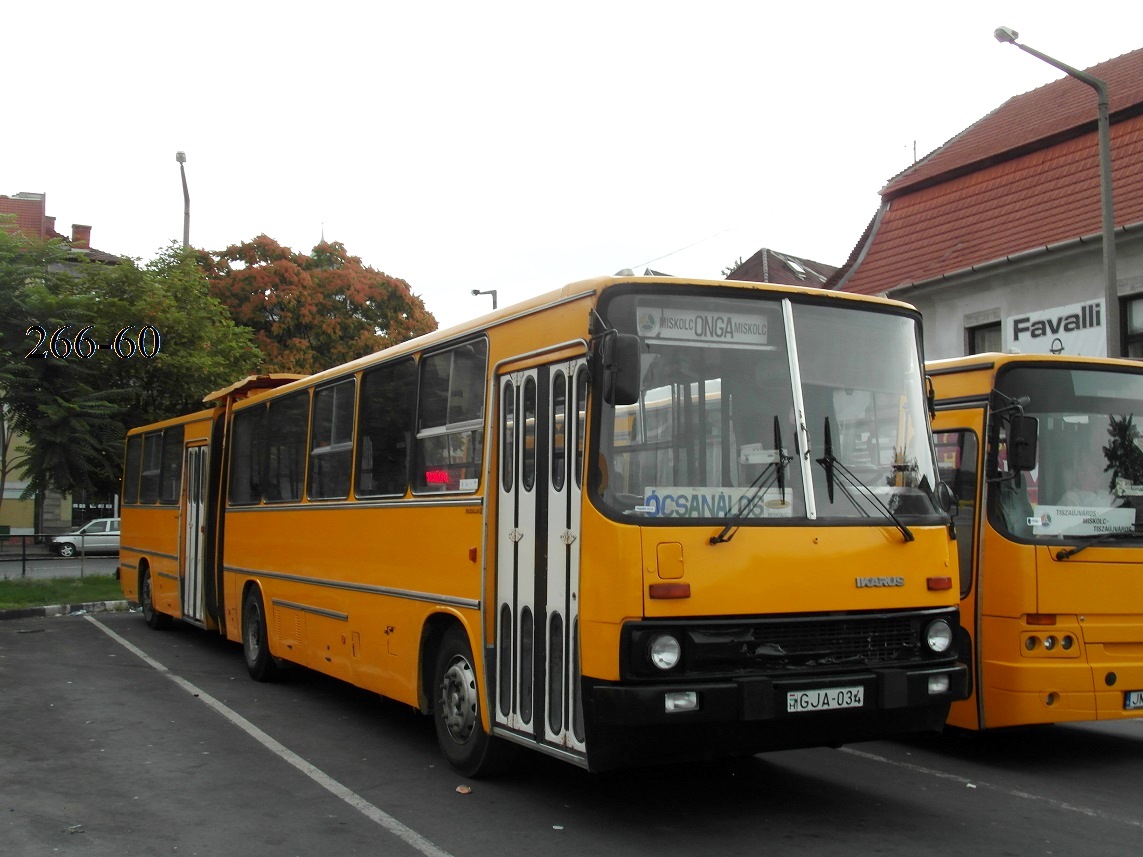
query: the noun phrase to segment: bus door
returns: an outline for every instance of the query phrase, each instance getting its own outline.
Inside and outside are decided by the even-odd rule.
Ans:
[[[1004,587],[1006,582],[1003,578],[994,583],[990,575],[984,574],[980,566],[981,540],[984,536],[982,505],[986,496],[983,489],[983,452],[984,410],[971,409],[938,411],[933,420],[933,426],[940,478],[951,488],[957,500],[957,511],[954,521],[958,554],[961,621],[957,651],[970,668],[970,697],[952,704],[948,724],[964,728],[981,728],[983,714],[982,683],[979,678],[982,659],[980,643],[982,588],[988,585]],[[1011,576],[1006,585],[1011,587]]]
[[[183,521],[180,564],[182,612],[184,619],[201,623],[204,618],[204,579],[206,546],[205,541],[206,515],[206,496],[208,472],[208,447],[204,445],[187,446],[185,453],[185,467],[186,487],[183,495],[181,512]]]
[[[578,613],[579,595],[580,517],[587,379],[585,360],[571,360],[499,375],[499,424],[496,616],[496,689],[492,698],[496,724],[539,742],[577,752],[583,752],[583,724],[579,685]]]

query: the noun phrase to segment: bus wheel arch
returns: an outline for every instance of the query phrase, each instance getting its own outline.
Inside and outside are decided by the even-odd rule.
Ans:
[[[149,562],[144,558],[139,562],[137,590],[139,602],[144,620],[150,629],[163,630],[170,626],[173,617],[157,610],[154,605],[153,578]]]
[[[486,729],[483,710],[484,693],[465,627],[456,619],[433,619],[426,627],[422,639],[422,708],[427,704],[431,709],[439,747],[452,768],[463,775],[475,778],[494,775],[506,769],[515,755],[515,746],[493,735]]]
[[[241,605],[240,631],[244,657],[248,671],[255,681],[264,682],[275,681],[282,671],[279,663],[271,653],[268,640],[267,617],[261,588],[255,581],[250,581],[244,586]]]

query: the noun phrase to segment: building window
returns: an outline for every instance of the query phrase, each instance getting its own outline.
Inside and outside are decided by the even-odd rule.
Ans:
[[[1125,356],[1136,358],[1143,357],[1143,297],[1139,297],[1122,302],[1124,311],[1122,315],[1125,334],[1123,338],[1122,349]]]
[[[1002,352],[1002,330],[1000,322],[978,326],[967,328],[967,354],[974,354],[986,352]]]

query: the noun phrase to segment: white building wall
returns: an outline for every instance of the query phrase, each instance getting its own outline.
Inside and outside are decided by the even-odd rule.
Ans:
[[[927,360],[968,355],[968,329],[992,322],[1004,322],[1019,315],[1105,298],[1102,246],[1098,236],[1089,242],[1055,250],[1021,254],[1014,260],[988,264],[977,269],[929,283],[890,291],[887,296],[911,303],[921,311],[924,320],[925,356]],[[1117,283],[1121,300],[1133,295],[1143,299],[1143,228],[1135,228],[1117,236]],[[1121,304],[1123,317],[1127,317],[1127,307]]]

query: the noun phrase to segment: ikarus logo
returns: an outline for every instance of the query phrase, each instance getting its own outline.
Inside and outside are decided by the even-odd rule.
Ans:
[[[856,578],[856,584],[857,588],[881,587],[903,587],[905,584],[905,578],[898,576],[893,577],[860,577]]]

